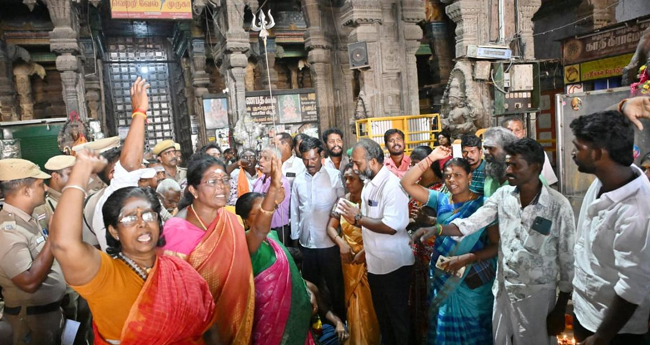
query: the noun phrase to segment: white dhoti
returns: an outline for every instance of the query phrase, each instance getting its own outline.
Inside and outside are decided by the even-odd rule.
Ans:
[[[493,330],[494,344],[503,345],[557,345],[557,338],[554,336],[548,336],[546,318],[555,305],[556,301],[556,290],[544,289],[525,299],[517,302],[511,302],[506,292],[502,291],[500,296],[494,300],[493,323]]]

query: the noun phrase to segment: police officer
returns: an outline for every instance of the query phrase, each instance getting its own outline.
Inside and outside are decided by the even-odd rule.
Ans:
[[[48,184],[47,192],[44,204],[35,209],[35,214],[37,215],[37,219],[43,218],[43,213],[45,219],[44,223],[47,227],[61,196],[61,191],[67,182],[68,181],[68,177],[75,163],[75,157],[68,155],[58,155],[49,159],[44,166],[46,170],[50,170],[51,177]]]
[[[166,172],[167,178],[171,178],[181,185],[182,188],[184,188],[187,170],[178,166],[179,161],[176,155],[176,145],[173,140],[164,140],[157,143],[153,149],[153,153],[162,164]]]
[[[56,344],[59,338],[63,321],[61,302],[65,293],[66,286],[60,267],[54,260],[44,231],[37,221],[32,215],[35,207],[44,203],[46,188],[43,181],[51,176],[42,172],[36,164],[22,159],[0,159],[0,188],[5,197],[5,202],[0,214],[0,286],[2,286],[5,303],[4,316],[13,328],[13,341],[14,345],[27,344]]]

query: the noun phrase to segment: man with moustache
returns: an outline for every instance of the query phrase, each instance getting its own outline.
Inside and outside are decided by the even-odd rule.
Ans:
[[[486,163],[485,168],[485,179],[483,193],[486,197],[490,197],[500,187],[508,184],[505,174],[507,166],[505,158],[506,154],[503,148],[507,145],[513,143],[517,140],[516,136],[506,129],[499,127],[491,127],[484,132],[483,139],[484,154]]]
[[[281,181],[285,197],[281,203],[277,204],[271,220],[271,230],[275,231],[279,240],[286,246],[290,246],[290,209],[291,189],[290,184],[287,178],[283,176]],[[266,195],[271,187],[271,177],[270,179],[272,161],[272,157],[281,158],[281,151],[276,147],[271,146],[264,149],[260,152],[259,165],[261,172],[264,174],[254,182],[252,191]]]
[[[469,162],[472,175],[472,179],[470,185],[470,190],[476,193],[483,194],[484,190],[485,176],[485,166],[486,164],[482,157],[483,153],[481,140],[475,135],[468,135],[462,135],[461,142],[462,156]]]
[[[390,156],[385,160],[384,164],[388,169],[391,172],[401,179],[409,169],[411,160],[410,157],[404,154],[405,144],[405,135],[400,129],[388,129],[384,135],[384,142]]]
[[[517,117],[507,119],[502,125],[509,130],[519,139],[521,139],[527,136],[527,132],[522,119]],[[545,151],[545,160],[543,168],[541,173],[548,185],[556,184],[558,181],[557,177],[554,172],[547,154]]]
[[[67,184],[69,175],[75,163],[75,157],[68,155],[58,155],[49,159],[44,166],[46,170],[50,172],[51,177],[49,181],[47,193],[44,204],[36,208],[34,211],[38,218],[43,218],[42,223],[46,229],[55,210],[61,195],[62,188]]]
[[[343,132],[337,128],[330,128],[323,132],[323,141],[326,146],[326,151],[328,156],[325,160],[324,165],[325,167],[337,169],[343,174],[345,169],[349,162],[349,158],[344,154],[343,147]]]
[[[162,164],[166,173],[166,178],[169,178],[173,179],[183,187],[187,172],[186,169],[178,166],[179,161],[176,152],[175,144],[173,140],[163,140],[155,145],[153,149],[153,153]]]
[[[353,146],[352,159],[354,171],[367,181],[362,191],[360,207],[353,207],[346,203],[342,204],[342,215],[349,223],[362,228],[362,232],[368,272],[368,280],[371,290],[373,305],[378,319],[383,345],[404,344],[409,337],[410,328],[409,305],[409,294],[412,269],[415,259],[409,243],[409,235],[405,228],[409,224],[408,197],[401,187],[399,178],[394,175],[384,163],[384,154],[380,145],[372,140],[363,138]]]
[[[344,187],[338,170],[322,166],[323,143],[315,138],[307,137],[300,143],[300,150],[306,170],[298,174],[292,186],[290,206],[291,210],[291,239],[299,242],[303,255],[302,275],[307,280],[319,285],[320,290],[324,290],[321,281],[323,281],[329,291],[334,312],[345,321],[346,313],[343,276],[339,249],[336,243],[332,241],[327,232],[327,227],[332,209],[337,200],[344,196]]]
[[[597,176],[584,197],[578,221],[575,251],[575,270],[573,302],[574,308],[573,328],[576,339],[583,344],[644,344],[644,335],[648,329],[648,316],[650,312],[650,186],[642,170],[633,164],[634,131],[630,121],[616,111],[605,111],[579,117],[571,122],[570,126],[575,138],[573,142],[573,158],[580,172]]]
[[[297,175],[305,170],[305,167],[301,157],[294,155],[294,140],[289,133],[283,132],[276,135],[274,145],[281,151],[282,170],[283,174],[288,180],[291,186]]]
[[[11,324],[13,331],[13,344],[20,345],[26,344],[53,345],[58,343],[64,318],[60,307],[66,290],[66,284],[60,267],[53,257],[47,236],[42,227],[33,216],[35,207],[44,203],[47,189],[43,181],[51,176],[40,170],[36,164],[22,159],[0,159],[0,189],[6,200],[0,213],[0,285],[4,297],[5,305],[3,317]]]
[[[418,230],[413,237],[413,241],[424,240],[433,236],[458,236],[457,241],[480,230],[498,219],[500,235],[497,274],[493,289],[495,297],[492,325],[495,344],[530,345],[547,345],[556,343],[556,336],[564,330],[566,306],[571,293],[574,268],[575,227],[572,206],[565,197],[542,182],[540,174],[544,161],[543,147],[533,139],[525,138],[508,144],[504,148],[506,155],[506,176],[510,184],[499,188],[471,217],[453,220],[449,225],[437,225],[431,228]]]

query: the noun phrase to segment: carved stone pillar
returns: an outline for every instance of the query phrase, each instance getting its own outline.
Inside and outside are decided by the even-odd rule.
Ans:
[[[425,8],[422,1],[412,0],[406,0],[402,2],[402,15],[404,40],[406,65],[406,73],[402,73],[406,78],[404,85],[407,85],[406,89],[401,91],[406,95],[403,97],[404,105],[404,113],[411,115],[415,115],[420,114],[419,95],[419,90],[416,53],[420,47],[423,34],[421,27],[417,25],[421,21],[425,20]]]
[[[206,57],[205,40],[196,38],[192,40],[190,55],[192,59],[191,67],[192,81],[192,85],[194,89],[194,113],[196,114],[200,128],[199,133],[199,142],[206,143],[207,139],[205,136],[205,123],[202,97],[208,93],[209,77],[205,70],[206,64]]]
[[[269,38],[267,40],[267,48],[265,51],[263,42],[260,38],[259,45],[261,54],[258,63],[260,64],[262,73],[261,77],[262,86],[265,90],[269,90],[269,82],[274,90],[277,88],[278,80],[278,73],[275,67],[276,55],[276,46],[275,39]],[[268,60],[268,71],[267,68],[267,58]]]
[[[101,97],[101,81],[99,75],[99,68],[97,64],[96,56],[94,56],[94,52],[92,38],[81,40],[81,44],[84,56],[85,56],[85,66],[84,70],[90,73],[84,76],[85,92],[84,97],[86,105],[86,110],[89,118],[94,119],[100,119],[103,115]]]
[[[532,16],[537,12],[541,5],[541,0],[529,0],[525,2],[521,1],[519,5],[518,22],[518,27],[521,34],[521,38],[524,49],[523,53],[524,55],[524,59],[535,59]]]
[[[245,94],[246,90],[245,83],[246,67],[248,63],[248,60],[245,54],[240,51],[234,51],[227,54],[226,59],[223,64],[222,74],[226,76],[226,84],[229,91],[228,94],[229,106],[230,104],[229,114],[232,123],[236,123],[239,118],[244,114],[246,109]]]
[[[380,117],[386,115],[381,94],[381,83],[377,82],[381,80],[382,65],[381,50],[378,27],[383,21],[381,6],[375,1],[371,1],[354,0],[344,5],[342,11],[341,21],[343,25],[352,28],[349,37],[349,42],[366,42],[370,68],[359,69],[360,95],[354,95],[359,97],[363,94],[367,112],[369,117]]]
[[[611,24],[616,21],[615,14],[616,6],[612,6],[619,2],[615,0],[583,0],[578,8],[577,15],[578,18],[587,18],[588,22],[582,22],[581,25],[587,26],[591,29],[595,30]]]
[[[66,106],[66,110],[68,115],[75,113],[82,119],[86,119],[87,110],[82,97],[78,96],[85,94],[83,66],[81,65],[77,55],[81,52],[79,41],[78,30],[79,25],[77,9],[73,5],[71,0],[45,0],[54,28],[50,35],[50,47],[52,51],[58,54],[56,61],[57,70],[61,72],[61,76],[63,87],[63,96]]]
[[[478,33],[479,17],[482,7],[481,2],[476,0],[464,0],[454,2],[446,7],[446,12],[450,19],[456,23],[456,31],[455,29],[456,39],[455,54],[456,58],[462,57],[467,54],[467,45],[478,45],[479,43]]]
[[[32,97],[32,89],[30,77],[36,73],[42,80],[46,73],[42,66],[32,62],[33,63],[19,63],[14,66],[14,75],[16,83],[16,87],[18,92],[21,111],[21,120],[30,120],[34,119],[34,101]]]
[[[334,32],[334,30],[328,30],[329,26],[322,19],[321,15],[322,11],[317,0],[301,0],[304,13],[308,28],[305,34],[305,47],[308,52],[308,60],[312,78],[312,82],[317,93],[317,99],[320,121],[319,126],[322,131],[334,125],[335,114],[333,82],[332,81],[332,61],[334,57],[332,53],[333,46],[331,40],[325,36],[325,32]]]
[[[16,108],[16,94],[13,81],[13,57],[11,57],[8,49],[8,45],[2,40],[0,40],[0,121],[18,121],[18,112]]]

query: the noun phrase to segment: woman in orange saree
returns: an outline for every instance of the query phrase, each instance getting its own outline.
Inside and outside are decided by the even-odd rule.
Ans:
[[[253,324],[255,294],[252,267],[244,229],[234,214],[224,208],[229,195],[230,178],[223,163],[213,157],[199,154],[191,158],[188,167],[187,179],[188,185],[183,199],[178,207],[180,211],[175,217],[168,220],[164,226],[166,244],[163,248],[165,254],[181,257],[187,260],[207,282],[215,302],[215,320],[220,340],[225,344],[239,344],[246,345],[250,343]]]
[[[363,247],[362,230],[348,222],[336,214],[335,209],[328,225],[328,234],[340,249],[345,286],[345,299],[347,308],[348,326],[350,332],[349,345],[380,344],[379,325],[374,310],[370,288],[367,276],[367,267],[365,263],[365,251]],[[349,193],[344,198],[353,203],[359,204],[361,200],[361,194],[363,183],[360,178],[354,171],[351,165],[347,165],[343,176],[346,189]],[[336,229],[341,228],[341,233]]]
[[[161,243],[160,204],[156,195],[149,189],[130,187],[119,189],[108,198],[102,209],[111,256],[98,250],[82,241],[82,212],[86,185],[91,173],[102,170],[107,160],[82,150],[77,155],[77,160],[53,218],[48,243],[64,274],[66,281],[87,300],[94,317],[95,344],[204,344],[203,335],[213,323],[214,303],[207,284],[199,274],[186,262],[178,258],[158,256],[155,251]]]

